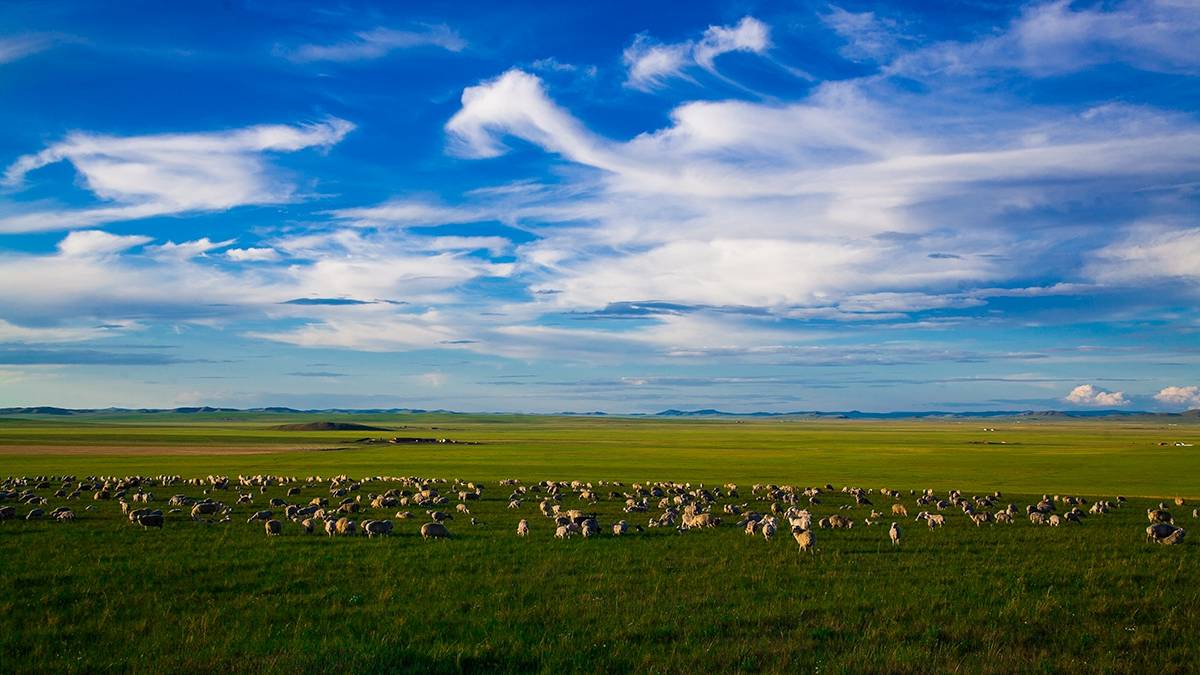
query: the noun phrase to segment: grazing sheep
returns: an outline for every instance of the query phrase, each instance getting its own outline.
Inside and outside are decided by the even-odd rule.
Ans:
[[[902,516],[907,517],[908,513],[905,505],[897,503],[892,505],[892,514],[896,516]]]
[[[141,514],[137,520],[137,524],[141,525],[144,528],[156,527],[162,529],[164,522],[164,517],[161,512],[153,511],[152,512]]]
[[[335,526],[337,534],[343,536],[352,535],[356,532],[357,528],[356,522],[343,517],[337,519]]]
[[[1160,505],[1160,509],[1147,509],[1147,517],[1150,523],[1164,523],[1173,524],[1174,520],[1172,514]]]
[[[325,521],[324,526],[324,530],[327,535],[331,537],[335,535],[337,531],[337,526],[334,520],[330,519]]]
[[[1048,525],[1052,527],[1056,527],[1060,526],[1062,522],[1062,518],[1057,514],[1053,514],[1049,516]]]
[[[613,536],[620,536],[624,534],[628,531],[628,523],[624,520],[620,520],[612,526]]]
[[[34,508],[26,515],[25,520],[29,521],[41,519],[45,514],[44,509],[38,508]]]
[[[528,535],[529,531],[528,523],[526,519],[522,519],[518,523],[516,532],[518,536],[524,537]]]
[[[776,531],[776,526],[774,520],[765,520],[762,524],[761,531],[765,540],[770,542]]]
[[[450,533],[444,524],[440,522],[430,522],[422,525],[420,532],[423,539],[446,539],[450,538]]]
[[[393,529],[393,523],[389,520],[371,520],[363,523],[362,529],[369,538],[377,536],[386,536],[391,533]]]
[[[571,534],[571,528],[567,525],[559,525],[556,529],[554,537],[557,539],[566,539],[570,538]]]
[[[273,514],[271,510],[256,511],[248,518],[247,523],[258,521],[267,521],[272,520]]]
[[[892,522],[889,531],[889,537],[894,545],[899,545],[901,541],[902,531],[896,522]]]
[[[222,505],[217,502],[199,502],[194,505],[191,511],[191,516],[194,520],[203,515],[212,515],[217,514],[220,510]]]
[[[269,519],[264,524],[265,533],[268,537],[273,536],[278,536],[281,532],[282,526],[279,520]]]
[[[301,521],[301,525],[305,534],[312,534],[314,531],[314,519],[310,518],[307,518]]]

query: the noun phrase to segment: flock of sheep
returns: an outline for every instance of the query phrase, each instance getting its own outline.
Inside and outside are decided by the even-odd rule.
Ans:
[[[838,530],[856,527],[855,515],[865,527],[891,521],[887,531],[890,543],[900,546],[904,533],[897,519],[910,517],[906,496],[918,511],[913,519],[933,530],[945,526],[948,513],[961,512],[973,525],[1011,524],[1023,516],[1035,525],[1067,526],[1124,506],[1125,497],[1090,502],[1081,496],[1049,495],[1023,509],[1014,503],[1004,504],[1000,493],[969,497],[960,492],[875,490],[848,486],[840,488],[846,502],[824,518],[813,515],[836,489],[831,485],[801,488],[789,485],[755,484],[744,501],[736,484],[713,487],[670,482],[624,483],[619,482],[545,481],[527,485],[516,479],[499,480],[499,488],[508,491],[507,507],[518,512],[535,503],[538,514],[552,524],[556,539],[597,537],[603,529],[593,508],[603,500],[618,503],[626,516],[607,527],[614,537],[651,528],[673,528],[679,532],[715,528],[731,520],[749,536],[760,536],[769,541],[785,526],[803,552],[814,553],[817,529]],[[395,520],[415,519],[414,510],[428,518],[419,531],[423,539],[448,539],[451,535],[447,524],[456,514],[478,527],[484,524],[471,515],[471,506],[483,497],[485,486],[471,481],[413,477],[292,477],[260,475],[187,479],[178,476],[74,477],[9,477],[0,484],[0,521],[16,518],[72,521],[76,511],[65,505],[46,511],[51,498],[66,501],[92,501],[83,510],[94,511],[98,504],[116,502],[130,523],[145,528],[163,528],[168,516],[211,524],[233,523],[236,510],[249,508],[247,523],[261,523],[267,537],[280,536],[287,521],[307,534],[387,536],[395,529],[392,519],[365,516],[395,510]],[[1146,540],[1168,545],[1182,543],[1186,534],[1164,502],[1147,511]],[[531,533],[529,518],[520,518],[515,533],[523,538]],[[160,509],[154,490],[174,492]],[[303,500],[302,491],[321,490],[322,496]],[[270,487],[284,491],[282,497],[265,497]],[[1183,498],[1175,498],[1177,508],[1185,505]],[[1193,509],[1192,518],[1200,518],[1200,509]],[[644,518],[646,525],[629,523]]]

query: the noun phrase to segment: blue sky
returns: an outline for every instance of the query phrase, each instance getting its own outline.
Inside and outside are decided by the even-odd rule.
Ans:
[[[1080,408],[1179,410],[1200,407],[1200,77],[1200,4],[1160,2],[895,4],[805,2],[328,4],[7,2],[0,12],[0,405],[409,407],[540,412],[715,407],[730,410],[874,410]]]

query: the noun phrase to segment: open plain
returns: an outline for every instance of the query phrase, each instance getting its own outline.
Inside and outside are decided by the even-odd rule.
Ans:
[[[1007,419],[871,421],[768,419],[654,419],[467,415],[355,415],[352,420],[388,431],[279,431],[272,427],[310,417],[251,413],[155,413],[11,418],[0,422],[0,475],[33,479],[5,489],[44,497],[41,509],[69,508],[74,520],[22,520],[33,505],[16,502],[16,518],[0,522],[0,657],[7,671],[378,671],[724,671],[927,672],[931,670],[1133,672],[1190,670],[1197,661],[1196,641],[1182,638],[1200,624],[1200,555],[1193,539],[1168,547],[1146,541],[1147,511],[1163,501],[1179,526],[1190,529],[1200,490],[1200,425],[1156,421]],[[333,516],[392,522],[388,536],[309,534],[278,505],[308,505],[313,499],[356,504]],[[557,490],[559,509],[596,517],[598,534],[561,539],[539,504]],[[1033,525],[1024,512],[1047,495],[1062,515],[1081,497],[1081,524]],[[164,511],[162,528],[133,525],[119,503],[141,492],[153,495],[142,507]],[[816,550],[802,554],[787,525],[786,508],[811,512]],[[936,509],[955,492],[983,513],[1016,506],[1015,523],[974,523],[958,502]],[[739,526],[748,512],[771,515],[773,503],[781,524],[772,540]],[[220,502],[223,510],[201,519],[167,503],[173,495]],[[424,486],[446,499],[440,504],[371,505],[381,495],[410,499]],[[449,540],[423,540],[419,531],[433,510],[445,513]],[[688,503],[722,521],[714,527],[683,527]],[[101,482],[143,476],[139,484],[95,498]],[[267,509],[280,525],[280,536],[267,536],[254,514]],[[453,440],[459,443],[366,443],[395,436]],[[855,522],[850,529],[822,529],[817,522],[836,514]],[[934,530],[914,517],[922,510],[945,515],[945,526]],[[899,546],[888,539],[892,521],[903,533]],[[1091,513],[1090,505],[1113,502],[1109,513]],[[81,482],[97,489],[66,498]],[[916,501],[926,489],[936,496],[927,506]],[[652,528],[671,509],[678,519]],[[617,537],[611,527],[622,520],[629,530]],[[647,510],[628,510],[630,496]],[[523,518],[530,534],[515,534]]]

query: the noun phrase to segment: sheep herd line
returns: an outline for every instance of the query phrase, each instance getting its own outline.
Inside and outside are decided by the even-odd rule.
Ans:
[[[801,552],[816,553],[817,531],[879,526],[893,545],[900,546],[905,538],[901,522],[921,523],[933,531],[955,518],[977,527],[1027,522],[1035,526],[1056,527],[1078,526],[1127,505],[1125,496],[1095,500],[1069,495],[1047,495],[1025,506],[1005,502],[1000,492],[968,496],[957,490],[899,490],[853,487],[753,484],[747,496],[733,483],[710,487],[677,482],[543,481],[527,484],[514,478],[497,481],[501,494],[507,492],[507,509],[515,512],[515,535],[530,536],[532,520],[545,523],[555,539],[639,534],[650,528],[668,528],[680,533],[734,525],[747,535],[771,541],[783,527],[792,535]],[[73,522],[81,515],[118,506],[131,525],[150,530],[177,522],[221,525],[245,522],[261,526],[268,537],[280,536],[286,529],[332,537],[352,536],[384,537],[393,533],[396,521],[424,520],[418,531],[423,539],[451,539],[450,523],[458,517],[462,527],[488,528],[471,510],[484,496],[485,484],[459,479],[384,476],[364,477],[213,476],[190,478],[159,476],[63,476],[9,477],[0,483],[0,521],[16,519]],[[1186,534],[1164,501],[1147,509],[1146,541],[1167,545],[1182,544]],[[597,508],[603,501],[619,507],[625,516],[603,526]],[[1184,508],[1187,501],[1176,496],[1173,506]],[[321,496],[304,499],[303,492],[319,491]],[[283,496],[267,497],[268,490],[280,491]],[[1200,518],[1200,509],[1191,510],[1192,519]]]

